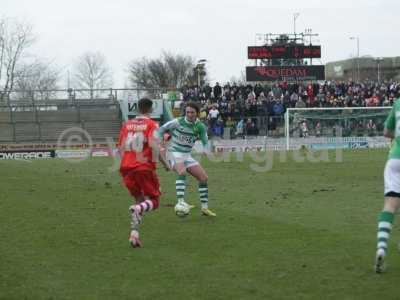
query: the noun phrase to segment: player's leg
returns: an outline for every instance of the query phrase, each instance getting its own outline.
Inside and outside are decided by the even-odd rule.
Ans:
[[[177,202],[180,204],[185,203],[184,198],[185,198],[186,180],[186,169],[183,162],[179,162],[181,163],[176,163],[174,166],[174,171],[175,171],[177,175],[175,183],[176,188],[176,192]]]
[[[189,208],[193,208],[193,206],[185,202],[186,176],[186,167],[184,162],[185,156],[185,154],[170,152],[167,153],[167,158],[168,162],[177,175],[175,183],[176,183],[176,191],[177,203],[180,204],[188,206]]]
[[[132,192],[131,190],[131,194],[134,196],[135,200],[135,204],[134,204],[129,207],[129,211],[131,215],[131,229],[134,230],[138,230],[139,228],[139,226],[142,222],[142,216],[140,212],[136,209],[135,208],[138,203],[140,203],[145,200],[144,195],[143,197],[142,191],[139,191],[135,197]]]
[[[387,251],[388,246],[388,242],[392,228],[395,214],[399,207],[400,203],[400,194],[392,192],[388,192],[385,197],[383,209],[379,215],[378,220],[377,246],[375,266],[375,271],[380,274],[384,268],[384,261]]]
[[[187,160],[187,165],[188,165],[187,169],[190,174],[197,179],[198,183],[198,189],[200,197],[201,207],[201,208],[203,215],[215,217],[217,215],[209,209],[208,204],[208,178],[207,174],[204,169],[197,161],[192,158],[189,160],[191,161]]]
[[[132,205],[131,209],[141,216],[148,212],[152,211],[158,208],[159,204],[160,188],[159,180],[157,175],[155,171],[147,170],[145,171],[140,171],[136,172],[135,177],[136,181],[140,187],[142,195],[139,199],[137,198],[136,204]]]
[[[159,203],[160,189],[158,177],[155,171],[141,171],[135,172],[135,180],[140,187],[142,195],[136,199],[136,203],[130,207],[132,218],[134,221],[138,216],[140,221],[143,215],[148,212],[155,210],[159,207]],[[133,247],[141,247],[142,244],[139,238],[139,234],[138,227],[132,228],[129,241]]]
[[[141,247],[141,242],[139,238],[139,226],[141,222],[141,216],[135,209],[135,204],[131,206],[130,205],[129,210],[131,218],[131,229],[129,238],[129,242],[133,248]],[[124,185],[126,186],[130,193],[135,199],[137,203],[144,199],[142,192],[138,183],[135,179],[135,173],[132,169],[131,171],[127,171],[122,173],[121,174],[123,178]]]
[[[131,195],[131,196],[135,198],[136,203],[141,202],[143,199],[143,194],[139,184],[136,179],[136,173],[133,169],[129,171],[124,171],[126,172],[121,173],[123,180],[123,182],[126,187],[129,191]],[[135,204],[129,207],[129,211],[131,215],[131,227],[132,231],[133,229],[138,230],[139,225],[141,222],[141,218],[140,214],[136,213],[134,209]]]
[[[394,219],[394,216],[400,205],[400,160],[394,159],[389,159],[386,164],[384,173],[385,191],[385,197],[383,209],[379,215],[378,222],[377,244],[377,248],[375,266],[375,271],[380,274],[384,268],[384,262],[388,247],[388,243]]]
[[[140,238],[139,231],[135,230],[131,230],[129,238],[129,242],[132,247],[134,248],[138,248],[142,247],[142,244]]]

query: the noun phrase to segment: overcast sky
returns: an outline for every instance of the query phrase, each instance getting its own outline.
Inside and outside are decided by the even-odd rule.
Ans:
[[[29,21],[33,26],[37,41],[29,51],[53,61],[64,70],[65,78],[68,70],[80,55],[88,51],[98,51],[104,55],[113,71],[115,88],[123,87],[127,76],[125,71],[130,61],[142,57],[157,58],[163,50],[189,55],[199,59],[206,59],[211,81],[227,82],[232,76],[238,77],[251,62],[247,60],[247,46],[258,44],[255,34],[276,33],[294,33],[293,15],[299,13],[296,23],[296,32],[303,32],[307,28],[320,35],[313,41],[321,43],[322,50],[322,63],[350,58],[356,55],[357,49],[356,40],[349,40],[349,36],[358,36],[360,43],[360,56],[368,55],[377,56],[400,56],[400,19],[398,15],[400,8],[400,0],[340,0],[332,1],[312,0],[308,1],[290,0],[273,1],[259,0],[140,0],[11,0],[0,0],[3,16]]]

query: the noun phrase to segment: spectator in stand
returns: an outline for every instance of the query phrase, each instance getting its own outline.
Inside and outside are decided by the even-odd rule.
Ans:
[[[277,84],[275,84],[272,89],[272,92],[274,99],[280,99],[282,95],[282,91],[281,87]]]
[[[245,125],[245,135],[248,136],[253,134],[252,131],[253,123],[251,119],[252,118],[248,118]]]
[[[228,102],[226,96],[224,95],[220,101],[218,101],[219,106],[218,107],[219,112],[219,116],[221,116],[225,118],[225,120],[228,114]]]
[[[228,97],[230,96],[231,88],[229,81],[228,83],[224,85],[223,90],[223,92],[222,96]]]
[[[306,103],[303,101],[303,97],[300,97],[296,103],[296,106],[294,107],[299,108],[304,108],[306,107]]]
[[[382,106],[391,106],[391,104],[390,97],[386,96],[385,96],[382,103]]]
[[[290,107],[294,108],[295,107],[296,107],[298,100],[299,102],[299,97],[297,93],[295,92],[291,94],[290,99]]]
[[[225,127],[229,132],[229,136],[232,138],[234,135],[235,123],[233,119],[231,118],[233,117],[228,117],[227,121],[225,123]]]
[[[284,107],[281,101],[282,100],[277,100],[273,107],[274,114],[275,116],[279,116],[283,115],[284,111]]]
[[[368,135],[369,136],[374,136],[376,133],[376,125],[373,121],[372,119],[369,119],[367,123],[366,127]]]
[[[290,96],[289,91],[285,91],[284,96],[283,94],[282,102],[283,106],[287,108],[290,107]]]
[[[249,116],[257,116],[258,108],[257,101],[254,97],[253,99],[249,101]]]
[[[264,93],[265,92],[261,92],[258,97],[258,100],[262,102],[263,102],[267,101],[267,99]]]
[[[221,117],[218,117],[217,121],[216,122],[212,128],[213,135],[222,138],[224,131],[224,123]]]
[[[216,84],[213,89],[214,98],[217,99],[221,97],[222,93],[222,89],[218,82],[216,82]]]
[[[306,94],[307,96],[311,107],[313,106],[314,98],[314,88],[312,84],[310,82],[307,86],[306,90]]]
[[[249,136],[254,136],[259,134],[259,131],[256,125],[255,121],[249,118],[246,123],[246,135]]]
[[[306,138],[304,137],[308,137],[308,126],[306,120],[303,120],[300,125],[300,131],[301,137]]]
[[[206,99],[210,99],[211,97],[212,91],[212,89],[209,84],[210,83],[206,83],[204,87],[203,88],[203,89],[205,96]]]
[[[227,83],[223,88],[218,83],[213,87],[207,84],[200,90],[195,86],[191,87],[187,86],[183,88],[182,93],[184,102],[191,100],[198,102],[204,107],[211,107],[214,103],[219,113],[213,122],[221,116],[224,123],[230,117],[236,122],[243,118],[258,118],[258,124],[267,124],[269,131],[277,125],[283,117],[280,109],[276,108],[282,104],[284,112],[287,108],[322,107],[352,107],[375,106],[389,106],[393,104],[394,99],[400,95],[400,84],[392,80],[387,82],[378,83],[372,81],[368,81],[356,83],[351,81],[347,82],[329,81],[318,83],[301,83],[303,82],[291,83],[285,82],[263,85],[259,83],[254,85],[246,84]],[[350,126],[358,128],[358,124],[351,125],[351,121],[346,129],[350,133]],[[266,122],[260,120],[267,116]],[[366,132],[364,127],[363,134]]]
[[[380,102],[380,100],[377,94],[375,92],[370,99],[370,106],[379,106]]]
[[[263,94],[263,89],[261,85],[257,83],[254,87],[254,92],[256,97],[259,97],[262,92]]]
[[[211,109],[210,109],[208,114],[209,124],[210,128],[212,128],[215,124],[220,114],[219,110],[218,110],[216,105],[214,104]]]
[[[244,120],[242,119],[237,123],[236,128],[236,133],[235,131],[236,136],[241,137],[245,136],[244,135]]]
[[[205,107],[201,108],[199,115],[199,119],[204,123],[206,123],[207,119],[207,113],[205,108],[203,108]]]
[[[321,124],[320,121],[318,121],[315,127],[315,133],[316,137],[320,137],[322,132]]]

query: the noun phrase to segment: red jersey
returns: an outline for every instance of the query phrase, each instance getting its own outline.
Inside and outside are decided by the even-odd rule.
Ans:
[[[120,168],[120,171],[131,170],[133,169],[138,170],[156,170],[156,161],[157,157],[153,157],[153,150],[150,145],[156,138],[156,131],[158,128],[158,124],[146,116],[139,116],[134,119],[125,122],[120,132],[118,145],[122,156]]]

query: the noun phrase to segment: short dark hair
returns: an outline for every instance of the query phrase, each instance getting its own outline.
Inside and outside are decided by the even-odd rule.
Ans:
[[[148,98],[141,98],[138,103],[138,109],[139,113],[144,114],[150,113],[152,108],[153,102],[153,101]]]
[[[190,107],[194,109],[195,109],[197,114],[200,112],[200,108],[198,104],[194,102],[191,101],[187,103],[186,106],[186,107]]]

